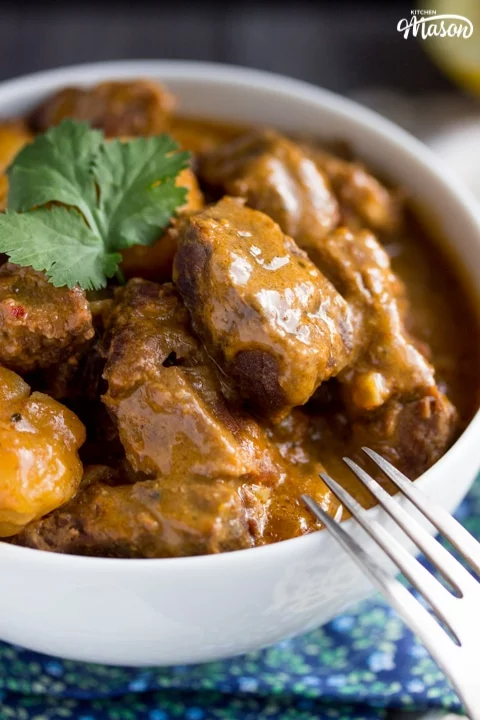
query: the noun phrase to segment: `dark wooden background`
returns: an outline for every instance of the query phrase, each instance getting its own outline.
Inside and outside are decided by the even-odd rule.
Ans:
[[[404,40],[396,30],[398,20],[409,15],[415,0],[400,2],[357,0],[307,3],[293,0],[289,3],[269,2],[208,3],[171,0],[167,3],[139,0],[130,3],[98,1],[17,2],[0,3],[0,80],[30,72],[74,63],[123,59],[191,59],[231,63],[264,69],[303,79],[342,93],[373,87],[396,89],[417,95],[440,91],[457,92],[431,62],[417,40]],[[389,718],[397,720],[406,716],[392,713]]]

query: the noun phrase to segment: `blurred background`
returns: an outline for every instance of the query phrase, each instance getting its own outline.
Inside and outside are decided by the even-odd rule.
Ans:
[[[396,29],[399,19],[409,16],[415,2],[319,0],[309,3],[298,0],[294,2],[186,2],[182,0],[167,2],[150,2],[143,0],[110,3],[105,0],[74,2],[58,0],[54,3],[17,1],[0,3],[0,80],[32,71],[79,62],[135,58],[178,58],[234,63],[286,74],[344,93],[368,86],[384,86],[417,94],[434,91],[453,91],[453,87],[431,61],[418,41],[404,39]],[[450,0],[451,12],[458,12],[458,1]]]
[[[0,0],[0,80],[39,70],[77,63],[109,60],[162,58],[213,61],[254,67],[299,78],[349,96],[381,112],[424,140],[442,156],[480,198],[480,173],[471,162],[472,154],[480,155],[480,44],[480,0],[356,0],[243,2],[187,2],[183,0],[159,1],[138,0],[132,2],[97,0],[43,2],[20,0],[5,2]],[[411,10],[417,7],[421,6],[442,13],[465,14],[478,29],[470,40],[454,38],[439,42],[410,37],[406,39],[396,30],[399,20],[411,17]]]

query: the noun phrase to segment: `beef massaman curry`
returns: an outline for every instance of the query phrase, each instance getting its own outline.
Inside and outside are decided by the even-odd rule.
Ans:
[[[330,513],[340,515],[338,503],[318,477],[323,468],[349,487],[364,505],[371,503],[341,460],[344,455],[359,459],[363,445],[377,450],[413,479],[437,461],[459,435],[478,406],[478,325],[464,282],[418,220],[404,191],[380,181],[342,146],[284,134],[269,128],[241,128],[175,115],[175,100],[167,90],[147,81],[105,83],[90,89],[67,88],[48,99],[27,117],[0,125],[2,215],[0,224],[0,535],[6,542],[58,552],[118,557],[165,557],[230,551],[298,536],[318,527],[299,499],[303,492],[311,495]]]

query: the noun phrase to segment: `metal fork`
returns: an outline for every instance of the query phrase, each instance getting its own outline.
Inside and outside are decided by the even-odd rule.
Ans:
[[[454,591],[450,591],[409,553],[400,544],[388,531],[368,515],[358,502],[325,472],[319,476],[358,522],[430,605],[437,619],[396,579],[390,576],[367,551],[360,546],[336,520],[332,519],[309,495],[303,495],[302,499],[312,513],[318,518],[381,592],[410,628],[417,634],[438,664],[450,679],[472,720],[480,720],[480,583],[392,497],[366,472],[352,460],[343,458],[347,465],[427,558],[435,565]],[[411,481],[377,453],[367,448],[362,448],[368,456],[413,504],[458,551],[476,573],[480,575],[480,544],[445,510],[428,499]]]

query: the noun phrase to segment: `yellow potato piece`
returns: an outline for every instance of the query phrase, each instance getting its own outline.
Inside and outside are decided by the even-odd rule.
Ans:
[[[0,124],[0,211],[5,210],[7,202],[8,187],[8,183],[5,171],[22,147],[34,138],[24,123],[19,121],[7,121]]]
[[[85,439],[85,428],[73,412],[45,394],[37,392],[30,393],[30,387],[14,372],[0,367],[0,538],[15,535],[29,522],[46,514],[69,500],[75,493],[82,477],[83,469],[77,452]]]

